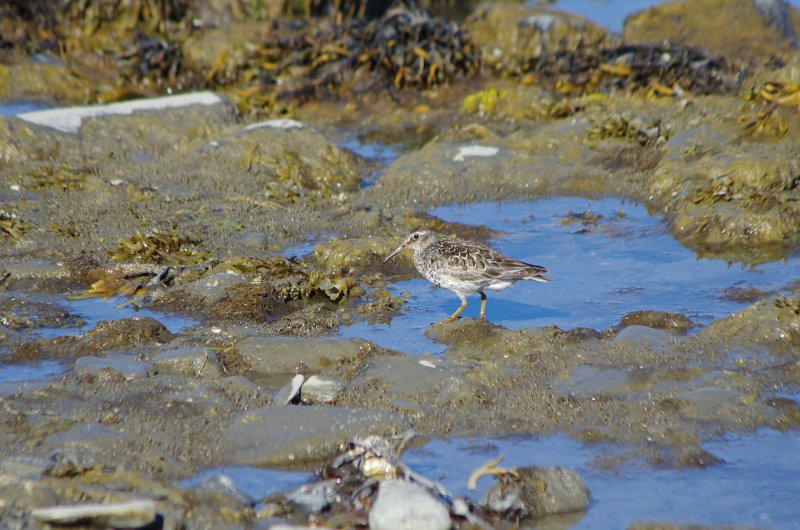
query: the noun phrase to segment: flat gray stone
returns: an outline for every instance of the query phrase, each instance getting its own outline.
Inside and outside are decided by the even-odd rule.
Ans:
[[[121,353],[112,353],[105,357],[89,356],[80,357],[75,362],[73,370],[75,374],[82,375],[93,375],[101,378],[106,377],[111,373],[121,376],[128,380],[140,378],[146,378],[151,365],[149,363],[143,362],[133,355]]]
[[[318,406],[278,406],[259,408],[243,413],[230,424],[223,434],[223,453],[228,455],[230,463],[254,465],[266,467],[293,464],[301,462],[317,463],[335,457],[352,438],[370,435],[389,435],[408,430],[409,424],[402,416],[392,413],[351,408]]]
[[[350,383],[350,387],[359,387],[363,385],[372,385],[375,380],[380,381],[386,389],[397,397],[408,398],[430,395],[432,400],[438,393],[433,391],[447,380],[457,374],[443,362],[437,361],[438,365],[430,366],[428,361],[409,355],[388,355],[375,357],[370,360],[366,369]]]
[[[213,105],[225,102],[222,98],[211,92],[196,92],[171,96],[133,100],[100,105],[68,107],[42,110],[19,114],[17,117],[28,122],[52,128],[67,133],[77,133],[85,119],[103,116],[120,115],[129,115],[136,111],[146,110],[155,111],[191,105]]]
[[[377,499],[369,514],[369,524],[370,530],[446,530],[451,528],[451,520],[447,508],[424,489],[416,484],[410,482],[394,480],[384,480],[380,485]]]
[[[182,347],[167,351],[157,356],[154,360],[156,367],[160,370],[171,373],[194,377],[217,379],[222,376],[222,371],[216,355],[212,350],[202,348]]]
[[[237,351],[244,361],[258,374],[269,374],[318,372],[326,368],[334,366],[340,360],[356,356],[365,342],[355,340],[330,338],[316,339],[281,337],[249,337],[237,343]]]
[[[327,403],[333,403],[338,395],[344,388],[344,384],[340,381],[329,379],[325,379],[315,375],[311,375],[303,384],[301,390],[301,400],[306,403],[322,404]]]
[[[244,283],[249,280],[245,275],[226,272],[220,272],[205,276],[198,280],[181,286],[183,292],[193,295],[201,299],[210,304],[218,301],[228,295],[229,291],[238,285]]]

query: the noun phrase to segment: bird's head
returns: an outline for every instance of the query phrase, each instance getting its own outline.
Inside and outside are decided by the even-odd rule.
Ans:
[[[405,238],[402,244],[385,258],[384,263],[399,253],[407,249],[415,250],[427,245],[431,240],[436,237],[436,233],[430,230],[422,228],[416,228],[409,232]]]

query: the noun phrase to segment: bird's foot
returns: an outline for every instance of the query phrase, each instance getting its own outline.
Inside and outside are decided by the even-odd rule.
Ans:
[[[432,323],[431,325],[435,327],[454,322],[462,317],[451,317],[437,322]]]
[[[519,478],[519,474],[515,468],[500,468],[496,466],[503,461],[504,456],[501,454],[495,459],[482,465],[471,474],[468,480],[467,486],[469,490],[475,490],[477,486],[477,481],[482,477],[488,475],[501,476],[510,475],[515,478]]]

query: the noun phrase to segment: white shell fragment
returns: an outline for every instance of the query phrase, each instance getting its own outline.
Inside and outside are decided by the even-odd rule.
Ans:
[[[158,110],[195,105],[213,105],[223,102],[222,98],[212,92],[198,92],[193,93],[153,98],[148,98],[101,105],[69,107],[36,111],[18,114],[17,117],[28,122],[49,127],[67,133],[77,133],[81,126],[83,119],[111,115],[129,115],[138,110]]]
[[[497,155],[499,152],[499,148],[491,146],[475,145],[468,146],[459,147],[458,153],[454,156],[453,161],[462,162],[468,157],[491,157]]]
[[[297,374],[292,378],[291,382],[283,387],[278,393],[275,398],[275,403],[278,405],[287,405],[293,401],[298,395],[305,379],[303,375]]]
[[[32,509],[31,516],[38,521],[59,525],[64,525],[80,523],[90,523],[95,526],[101,526],[119,528],[138,528],[152,524],[156,518],[156,503],[151,500],[137,500],[110,504],[89,504],[69,506],[57,506]]]
[[[263,128],[270,128],[287,130],[292,129],[298,129],[304,127],[303,123],[292,119],[271,119],[268,120],[257,122],[244,127],[243,131],[247,132]]]

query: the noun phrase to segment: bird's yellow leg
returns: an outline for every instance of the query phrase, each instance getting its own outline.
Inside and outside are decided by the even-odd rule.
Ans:
[[[447,319],[443,322],[453,322],[461,312],[465,309],[467,305],[467,301],[465,297],[461,299],[461,304],[457,310]]]
[[[485,320],[485,310],[487,298],[484,292],[480,291],[479,293],[481,297],[481,306],[480,310],[479,319],[484,320]]]

